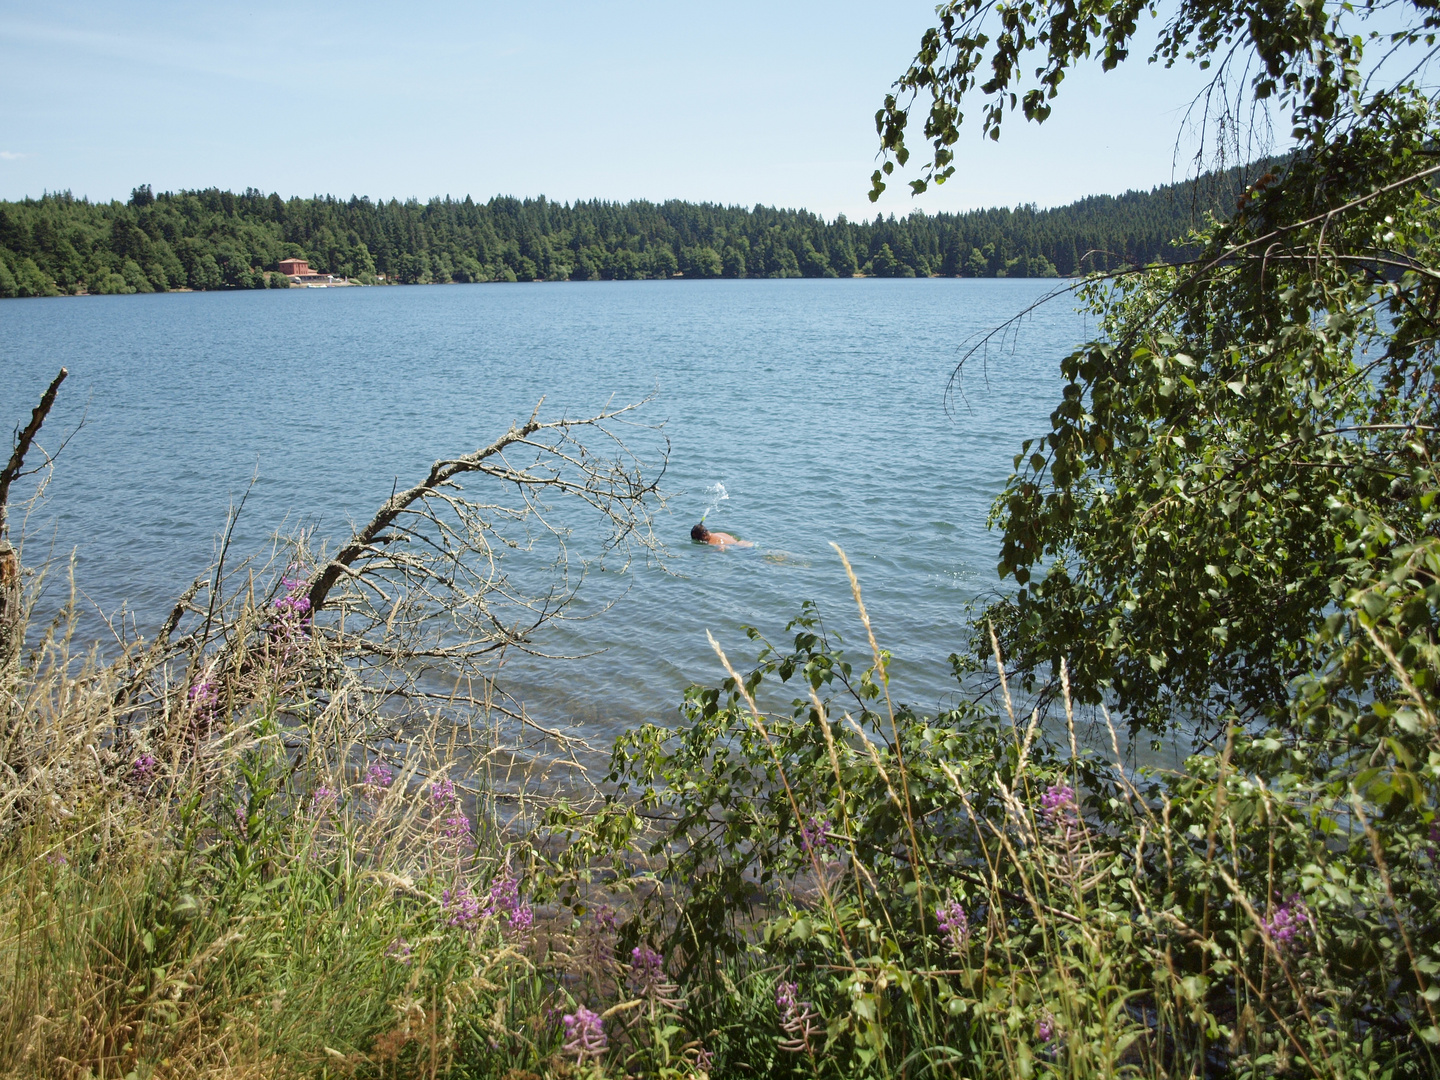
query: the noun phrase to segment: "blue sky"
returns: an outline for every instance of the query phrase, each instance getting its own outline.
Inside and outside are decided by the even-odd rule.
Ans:
[[[1103,76],[1095,65],[1067,78],[1052,119],[1041,127],[1014,122],[998,146],[981,141],[977,126],[959,147],[960,171],[950,183],[917,200],[896,183],[876,207],[865,199],[877,145],[872,119],[890,83],[904,70],[934,12],[929,0],[731,3],[372,4],[21,3],[0,2],[0,199],[68,189],[93,199],[125,198],[133,186],[257,188],[288,195],[546,195],[557,200],[664,198],[805,207],[827,215],[949,210],[1030,202],[1055,206],[1085,195],[1165,183],[1186,173],[1174,153],[1183,110],[1203,81],[1197,71],[1165,71],[1138,58]]]

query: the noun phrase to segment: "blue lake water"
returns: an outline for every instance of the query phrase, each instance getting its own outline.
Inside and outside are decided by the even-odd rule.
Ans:
[[[275,531],[303,522],[338,540],[400,485],[419,478],[434,460],[483,446],[546,395],[546,413],[579,413],[655,393],[640,419],[664,425],[672,447],[664,487],[675,497],[657,525],[670,550],[668,570],[635,564],[614,607],[539,642],[553,652],[592,654],[574,661],[515,659],[504,674],[538,718],[600,736],[643,719],[672,720],[685,685],[722,678],[704,633],[710,629],[738,662],[754,654],[739,628],[750,623],[780,641],[785,622],[810,598],[860,660],[863,639],[831,540],[844,547],[859,574],[878,637],[893,652],[895,696],[931,711],[955,696],[945,657],[962,646],[965,604],[1001,586],[994,569],[998,539],[984,524],[1023,438],[1044,433],[1059,392],[1058,359],[1085,336],[1086,325],[1063,298],[1030,315],[1015,338],[968,365],[963,390],[947,407],[946,386],[966,339],[1011,317],[1053,286],[1053,281],[867,279],[491,285],[186,294],[0,301],[0,421],[22,421],[60,365],[72,372],[41,442],[53,448],[61,433],[86,420],[60,458],[47,499],[30,521],[27,558],[76,552],[77,581],[95,612],[127,607],[142,630],[155,627],[183,587],[208,565],[229,506],[259,475],[234,537],[237,552],[261,550]],[[730,495],[707,522],[757,542],[753,553],[691,545],[687,536],[717,481]],[[591,589],[592,607],[617,592],[609,579]]]

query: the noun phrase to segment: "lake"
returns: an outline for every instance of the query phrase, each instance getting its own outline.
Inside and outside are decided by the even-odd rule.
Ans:
[[[832,541],[844,548],[856,568],[880,643],[893,652],[895,697],[933,711],[955,697],[946,656],[962,647],[965,605],[996,588],[997,539],[985,520],[1023,438],[1044,433],[1059,393],[1058,361],[1088,330],[1066,298],[1039,308],[1008,341],[967,365],[962,395],[945,392],[966,340],[1016,314],[1056,284],[1035,280],[859,279],[621,282],[330,289],[0,301],[0,421],[22,422],[60,365],[71,370],[41,442],[48,447],[86,418],[59,460],[46,500],[29,522],[27,558],[74,553],[91,632],[100,637],[99,615],[126,606],[142,631],[154,629],[180,591],[209,563],[229,507],[258,476],[235,534],[235,551],[260,551],[275,532],[304,523],[337,540],[436,460],[484,446],[546,396],[545,414],[587,412],[654,393],[640,419],[664,425],[672,447],[663,487],[674,497],[656,524],[670,551],[666,568],[634,563],[623,585],[598,579],[584,596],[596,618],[563,628],[538,644],[580,660],[507,660],[506,682],[541,720],[600,737],[647,718],[671,723],[685,685],[724,677],[704,635],[711,630],[739,665],[755,653],[740,627],[750,623],[777,641],[803,601],[814,599],[860,665],[863,637]],[[715,483],[729,493],[706,523],[756,541],[755,551],[722,551],[688,541]]]

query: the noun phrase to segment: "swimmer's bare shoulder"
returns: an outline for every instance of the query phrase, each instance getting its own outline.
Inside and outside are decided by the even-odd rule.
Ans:
[[[754,547],[753,542],[742,540],[728,533],[713,532],[708,533],[706,540],[707,543],[723,548],[727,546],[746,547]]]
[[[752,542],[742,540],[730,534],[722,532],[713,532],[705,528],[703,522],[693,527],[691,531],[691,540],[719,547],[723,549],[728,546],[747,548],[755,546]]]
[[[706,537],[706,543],[719,547],[756,547],[748,540],[743,540],[736,536],[732,536],[728,533],[708,533]]]

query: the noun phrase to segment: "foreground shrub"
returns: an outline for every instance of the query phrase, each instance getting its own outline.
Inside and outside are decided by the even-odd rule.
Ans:
[[[713,1028],[740,1014],[769,1028],[763,1050],[777,1072],[801,1075],[1326,1076],[1433,1076],[1437,1067],[1434,977],[1440,970],[1434,812],[1395,798],[1360,761],[1363,733],[1351,729],[1347,754],[1335,754],[1336,730],[1226,728],[1223,744],[1191,754],[1180,770],[1129,767],[1104,711],[1079,719],[1066,691],[1051,713],[1016,714],[1003,674],[998,713],[974,702],[930,720],[891,705],[884,652],[857,676],[811,608],[792,623],[793,650],[764,645],[753,670],[688,694],[680,729],[638,729],[616,745],[610,806],[592,820],[555,813],[575,863],[628,853],[657,860],[658,883],[643,916],[668,930],[666,947],[693,1009]],[[745,1058],[716,1057],[718,1075],[743,1075],[758,1054],[753,1033]],[[760,710],[781,684],[800,687],[789,709]],[[742,978],[765,984],[770,1006],[756,1011]]]

